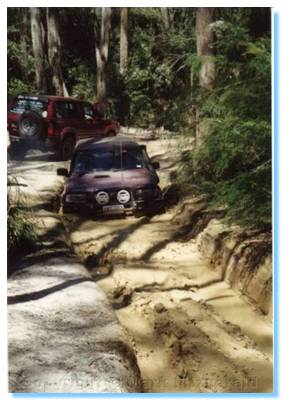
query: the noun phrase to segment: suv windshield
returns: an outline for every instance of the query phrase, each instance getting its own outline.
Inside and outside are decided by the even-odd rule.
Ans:
[[[44,102],[38,99],[29,98],[23,98],[25,99],[18,98],[12,106],[10,110],[12,112],[16,113],[20,113],[20,114],[26,111],[35,111],[40,113],[47,109],[47,104]]]
[[[115,149],[96,149],[90,152],[91,151],[78,152],[75,157],[73,171],[85,173],[97,171],[117,170],[122,170],[139,169],[144,168],[144,160],[142,150],[139,148],[125,149],[123,147],[122,151]]]

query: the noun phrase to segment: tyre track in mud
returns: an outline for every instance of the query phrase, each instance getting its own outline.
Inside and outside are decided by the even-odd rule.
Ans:
[[[88,267],[96,281],[107,294],[116,310],[116,314],[136,355],[142,378],[145,392],[272,392],[272,364],[270,346],[263,346],[264,336],[270,343],[271,327],[266,320],[259,314],[225,283],[218,274],[207,267],[199,252],[194,238],[186,242],[178,239],[179,225],[171,228],[176,211],[172,209],[164,216],[156,216],[148,220],[136,220],[132,218],[121,220],[87,221],[76,217],[74,222],[64,219],[73,248],[79,256],[88,262]],[[256,330],[252,336],[245,333],[250,325]],[[145,256],[153,246],[156,250],[150,259]],[[152,236],[156,234],[158,241],[152,242]],[[228,308],[232,311],[228,319]],[[239,321],[245,323],[240,328]]]
[[[196,238],[214,215],[205,214],[204,205],[200,199],[192,197],[185,200],[185,205],[172,207],[165,214],[152,217],[96,220],[64,217],[64,222],[72,248],[88,267],[93,277],[111,300],[128,341],[136,354],[145,392],[202,392],[206,393],[231,392],[272,392],[272,327],[267,320],[240,296],[234,292],[218,273],[210,269],[198,249]],[[176,171],[175,158],[171,146],[165,147],[168,143],[151,142],[148,146],[148,152],[153,158],[161,163],[160,176],[163,187],[171,185],[171,177]]]
[[[272,392],[272,326],[243,299],[229,287],[219,274],[209,268],[198,250],[196,236],[205,225],[208,218],[200,225],[202,209],[202,203],[195,198],[186,200],[187,213],[180,207],[171,208],[166,214],[148,218],[134,218],[103,220],[57,215],[64,229],[60,233],[58,239],[66,242],[68,247],[75,252],[88,268],[93,278],[106,293],[114,306],[117,300],[116,314],[122,326],[128,341],[134,350],[141,373],[144,390],[148,392]],[[170,183],[171,165],[176,163],[169,161],[168,153],[161,144],[153,142],[149,151],[155,159],[165,157],[164,167],[160,174],[164,187]],[[56,235],[58,225],[57,222],[53,227]],[[114,297],[119,290],[121,296]],[[46,217],[42,214],[42,220],[46,221]]]

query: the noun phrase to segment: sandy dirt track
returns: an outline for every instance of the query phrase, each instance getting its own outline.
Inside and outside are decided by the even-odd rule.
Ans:
[[[64,227],[64,233],[58,232],[56,240],[65,240],[87,267],[91,276],[104,291],[116,309],[116,313],[128,342],[134,350],[141,373],[144,391],[149,392],[271,392],[273,388],[272,377],[272,325],[243,298],[229,287],[219,274],[209,268],[198,248],[196,235],[192,234],[194,213],[204,206],[196,197],[186,198],[184,221],[179,206],[172,207],[164,214],[151,217],[98,219],[68,215],[39,213],[36,218],[42,230],[56,232],[59,225]],[[147,141],[148,154],[161,164],[160,176],[163,189],[169,186],[177,171],[178,154],[177,149],[180,145],[175,141]],[[45,173],[46,184],[53,179],[54,169],[49,168]],[[22,176],[28,183],[28,171],[21,171]],[[40,179],[38,174],[38,182],[33,184],[38,190]]]
[[[202,208],[203,204],[195,197],[189,197],[185,203],[185,216],[183,221],[180,206],[173,207],[164,214],[151,217],[95,220],[64,216],[63,220],[71,242],[76,252],[87,264],[93,276],[118,308],[124,299],[127,305],[115,311],[136,354],[141,372],[145,391],[152,392],[272,392],[272,325],[243,298],[233,291],[217,272],[210,269],[198,249],[196,235],[192,235],[194,213]],[[177,146],[173,143],[166,141],[147,142],[148,153],[161,164],[160,176],[162,188],[169,186],[177,169]],[[96,268],[96,264],[102,264],[101,268]]]

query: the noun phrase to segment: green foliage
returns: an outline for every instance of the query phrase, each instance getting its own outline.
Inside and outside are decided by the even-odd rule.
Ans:
[[[203,176],[215,182],[224,179],[232,178],[242,171],[242,173],[256,168],[262,163],[267,161],[270,157],[271,153],[271,143],[270,139],[271,133],[271,129],[270,124],[261,119],[253,120],[243,120],[236,118],[228,118],[217,120],[213,120],[212,129],[212,134],[207,137],[204,144],[196,152],[195,157],[197,172]]]
[[[11,100],[16,94],[32,92],[35,90],[33,56],[30,49],[31,45],[29,37],[26,43],[26,52],[21,40],[22,30],[23,28],[21,24],[21,8],[8,8],[8,37],[7,48],[8,70],[8,99]]]
[[[72,96],[80,98],[84,98],[93,102],[96,97],[95,82],[94,76],[89,69],[78,60],[75,62],[73,67],[68,69],[69,79],[71,79],[73,83],[72,90]]]
[[[37,239],[37,235],[34,229],[34,225],[29,215],[25,212],[19,208],[15,207],[10,209],[8,214],[7,225],[8,251],[9,252],[16,252],[20,251],[22,253],[35,247]]]
[[[22,93],[35,93],[35,87],[33,83],[31,82],[25,82],[19,79],[13,78],[11,78],[9,82],[8,89],[8,99],[10,99],[14,98],[17,94]]]
[[[202,62],[196,51],[195,8],[169,8],[170,26],[166,29],[160,8],[148,8],[138,7],[129,9],[129,64],[126,76],[121,76],[119,70],[120,10],[113,7],[108,64],[106,72],[109,110],[111,115],[120,120],[122,124],[144,127],[153,126],[163,126],[167,129],[195,136],[197,122],[208,123],[210,134],[201,147],[193,154],[184,155],[179,178],[181,187],[187,187],[193,180],[203,192],[208,193],[211,201],[226,207],[228,216],[248,225],[254,225],[266,228],[270,227],[271,209],[271,62],[270,10],[266,8],[216,8],[213,29],[215,38],[213,44],[216,75],[213,90],[205,92],[199,87],[198,75]],[[62,44],[63,73],[67,89],[71,95],[94,101],[96,94],[96,73],[93,20],[93,8],[59,8],[59,26]],[[22,9],[8,7],[8,97],[14,96],[17,92],[34,92],[34,71],[30,32],[25,43],[26,47],[22,46]]]
[[[208,118],[211,133],[207,136],[203,144],[195,151],[192,162],[193,174],[193,180],[204,193],[208,194],[209,199],[213,204],[222,205],[226,208],[226,214],[230,219],[245,225],[267,229],[271,229],[271,43],[269,33],[258,37],[252,37],[241,19],[239,25],[229,22],[218,25],[215,47],[220,53],[216,58],[217,77],[214,89],[211,93],[204,93],[201,99],[202,114],[200,118]]]
[[[126,84],[130,101],[130,111],[127,123],[144,127],[150,125],[163,126],[167,129],[178,131],[187,125],[187,112],[191,93],[187,86],[190,80],[191,67],[194,63],[195,55],[195,37],[190,28],[190,21],[194,21],[191,8],[185,15],[179,14],[170,9],[170,14],[173,18],[171,29],[165,30],[160,15],[160,10],[156,10],[159,16],[152,25],[149,16],[140,18],[138,13],[129,14],[135,28],[130,36],[130,48],[131,53],[129,69]]]
[[[194,158],[195,166],[195,178],[196,182],[215,204],[221,204],[227,206],[227,215],[235,220],[248,225],[254,225],[265,228],[270,227],[271,219],[271,153],[270,145],[271,127],[267,122],[260,120],[240,121],[236,120],[228,121],[216,121],[213,133],[206,140],[204,144],[196,153]]]
[[[8,253],[9,258],[14,258],[21,254],[21,255],[26,253],[34,249],[38,240],[38,236],[36,232],[34,222],[31,214],[24,210],[23,206],[21,204],[22,195],[19,191],[15,191],[13,197],[13,201],[11,201],[11,194],[9,190],[12,187],[18,187],[18,181],[14,176],[8,175],[8,196],[7,200],[8,205],[7,218],[7,231]]]
[[[170,8],[170,29],[165,28],[160,8],[129,8],[129,63],[128,74],[124,77],[120,77],[119,66],[120,10],[112,8],[112,27],[110,37],[109,60],[106,73],[107,79],[108,102],[110,107],[110,113],[116,117],[124,124],[136,125],[144,127],[153,126],[163,126],[168,129],[179,131],[188,126],[191,113],[189,113],[191,100],[190,79],[191,71],[194,75],[201,61],[196,56],[194,24],[194,8]],[[59,26],[62,43],[63,72],[66,85],[70,95],[84,98],[91,101],[95,100],[96,94],[96,70],[94,40],[93,10],[88,8],[59,8]],[[35,79],[31,41],[31,33],[29,27],[26,45],[27,52],[23,55],[22,38],[22,8],[8,8],[8,95],[9,99],[19,92],[35,91],[34,85]]]

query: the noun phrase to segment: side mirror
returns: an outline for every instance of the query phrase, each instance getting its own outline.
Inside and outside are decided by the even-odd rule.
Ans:
[[[156,161],[157,162],[152,162],[152,165],[155,170],[160,169],[160,163]]]
[[[69,176],[68,169],[64,168],[58,168],[57,171],[57,175],[59,176],[63,176],[67,177]]]

